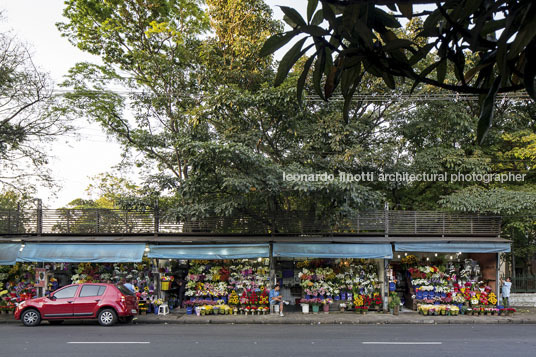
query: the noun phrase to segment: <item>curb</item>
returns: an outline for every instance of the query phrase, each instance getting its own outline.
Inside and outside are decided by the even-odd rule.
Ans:
[[[466,319],[432,318],[428,319],[420,318],[396,318],[390,317],[387,319],[380,318],[370,319],[332,319],[324,321],[320,319],[298,319],[288,318],[264,320],[248,319],[211,319],[183,318],[182,316],[172,319],[139,319],[134,321],[134,324],[141,325],[169,324],[180,325],[206,325],[210,324],[219,325],[247,324],[251,325],[255,324],[262,325],[281,325],[285,324],[294,325],[374,325],[397,325],[406,324],[436,325],[441,324],[462,325],[469,324],[480,325],[503,324],[536,324],[536,317],[532,318],[509,318],[505,317],[492,319],[480,318]],[[22,324],[21,322],[14,319],[0,319],[0,324]],[[77,322],[85,321],[83,323],[90,320],[81,320]]]

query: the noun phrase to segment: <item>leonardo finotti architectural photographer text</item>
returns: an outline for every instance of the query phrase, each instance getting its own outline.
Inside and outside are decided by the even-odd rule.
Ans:
[[[336,180],[347,183],[356,182],[371,182],[375,181],[382,182],[405,182],[409,183],[414,182],[481,182],[485,183],[496,182],[504,183],[505,182],[524,182],[526,174],[522,174],[509,172],[499,173],[487,173],[483,174],[477,173],[473,173],[467,174],[458,172],[453,174],[443,173],[421,173],[415,174],[406,172],[388,173],[383,173],[363,172],[356,174],[341,172],[336,175],[332,173],[330,174],[326,172],[313,174],[287,173],[283,172],[283,180],[289,182],[327,182]]]

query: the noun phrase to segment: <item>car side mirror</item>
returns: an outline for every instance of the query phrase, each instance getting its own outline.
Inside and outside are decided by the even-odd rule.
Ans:
[[[48,294],[47,297],[48,298],[53,301],[57,300],[56,299],[56,297],[54,295]]]

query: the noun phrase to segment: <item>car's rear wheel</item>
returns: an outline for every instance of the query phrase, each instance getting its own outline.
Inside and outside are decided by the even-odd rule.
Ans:
[[[33,309],[29,309],[29,310],[24,311],[21,316],[22,323],[26,326],[35,326],[39,325],[41,321],[41,317],[39,312],[37,310]]]
[[[105,326],[110,326],[114,325],[117,321],[117,315],[113,309],[104,309],[99,312],[98,317],[98,321],[100,325]]]
[[[65,321],[63,320],[50,320],[49,323],[51,325],[59,325],[63,323]]]

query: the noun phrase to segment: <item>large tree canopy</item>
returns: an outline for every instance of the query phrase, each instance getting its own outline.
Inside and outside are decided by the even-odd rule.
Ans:
[[[47,144],[68,130],[69,126],[60,113],[54,110],[55,101],[52,92],[52,84],[47,74],[39,70],[34,64],[27,48],[19,41],[9,33],[0,33],[0,190],[15,190],[20,192],[34,189],[37,183],[52,185],[52,178],[46,166],[49,158],[47,151]]]
[[[305,210],[313,216],[346,212],[381,203],[381,195],[366,187],[341,183],[300,183],[283,181],[283,173],[312,173],[330,167],[329,154],[319,153],[315,150],[336,151],[342,156],[348,154],[342,142],[350,142],[351,137],[361,137],[361,141],[352,146],[355,150],[361,144],[369,146],[365,134],[356,134],[341,125],[340,105],[320,104],[304,110],[295,103],[294,77],[289,84],[275,89],[269,84],[273,81],[272,60],[258,56],[260,49],[269,36],[280,30],[281,25],[271,18],[271,11],[263,1],[238,0],[230,1],[207,0],[204,8],[200,2],[192,0],[177,1],[133,0],[99,3],[83,0],[70,0],[64,10],[65,22],[57,25],[61,32],[80,48],[101,57],[102,64],[82,63],[71,69],[65,85],[74,89],[65,96],[64,107],[74,115],[86,117],[99,123],[128,150],[143,154],[134,162],[148,171],[147,189],[148,199],[153,200],[156,192],[174,199],[161,202],[176,211],[177,216],[195,216],[253,214],[263,220],[291,210]],[[132,206],[143,206],[147,203],[131,200]],[[331,132],[335,127],[340,132],[333,138]]]
[[[275,81],[275,86],[281,84],[295,63],[302,57],[309,57],[302,71],[302,79],[312,70],[316,93],[327,100],[337,89],[348,103],[359,88],[364,73],[381,78],[389,88],[395,89],[399,83],[398,79],[408,79],[414,81],[414,87],[422,83],[452,91],[480,95],[481,108],[477,134],[477,139],[480,144],[491,126],[494,110],[494,101],[497,94],[523,89],[536,100],[535,82],[536,72],[534,65],[536,61],[536,3],[529,0],[501,0],[392,1],[335,0],[309,0],[306,16],[301,16],[295,9],[281,5],[286,23],[291,26],[292,30],[274,35],[266,42],[260,54],[266,55],[274,52],[293,39],[299,38],[282,58]],[[401,37],[397,30],[402,27],[399,20],[402,16],[408,19],[423,18],[414,38]],[[412,4],[435,4],[434,10],[423,10]],[[423,66],[431,50],[435,55],[435,60]],[[304,81],[298,81],[298,99],[301,99]],[[446,73],[451,70],[456,76],[454,80],[447,80]]]

